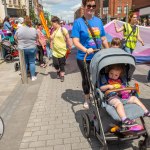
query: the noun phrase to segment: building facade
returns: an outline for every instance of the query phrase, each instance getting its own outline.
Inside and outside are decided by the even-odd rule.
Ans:
[[[141,1],[133,0],[132,9],[136,12],[137,12],[138,15],[143,18],[150,18],[150,0],[142,0],[142,3]]]
[[[128,14],[127,12],[129,12],[132,8],[132,0],[96,0],[96,4],[97,8],[95,14],[98,17],[103,18],[101,19],[105,22],[111,19],[112,19],[116,18],[121,19],[125,18]],[[83,8],[81,7],[75,12],[74,17],[75,19],[82,16],[83,14]]]
[[[29,13],[29,7],[28,2],[29,4],[28,0],[0,0],[1,1],[0,4],[0,8],[1,12],[0,14],[0,18],[4,19],[6,15],[12,17],[20,17],[26,15],[30,14]]]

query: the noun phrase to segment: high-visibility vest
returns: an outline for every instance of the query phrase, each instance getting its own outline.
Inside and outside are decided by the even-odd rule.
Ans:
[[[130,24],[129,23],[125,23],[124,26],[125,30],[124,28],[124,34],[123,32],[124,36],[125,40],[126,38],[127,40],[126,47],[130,48],[134,50],[136,46],[137,41],[137,37],[139,33],[139,27],[136,27],[136,28],[135,32],[132,32],[132,28]],[[127,38],[130,33],[131,33],[131,34],[128,39]]]

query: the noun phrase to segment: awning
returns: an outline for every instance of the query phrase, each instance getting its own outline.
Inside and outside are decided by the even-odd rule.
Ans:
[[[150,7],[146,7],[148,8],[144,8],[140,9],[139,14],[141,16],[146,15],[150,15]]]

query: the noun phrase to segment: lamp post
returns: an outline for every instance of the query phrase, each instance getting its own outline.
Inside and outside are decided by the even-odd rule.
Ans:
[[[128,2],[126,5],[126,22],[128,22],[128,17],[129,13],[128,10],[129,12],[128,6]]]
[[[3,2],[5,12],[5,16],[9,15],[7,13],[7,5],[6,0],[2,0]]]

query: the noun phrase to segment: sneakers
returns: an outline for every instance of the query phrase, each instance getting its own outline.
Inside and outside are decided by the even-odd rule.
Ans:
[[[128,118],[127,118],[123,121],[122,122],[122,127],[131,127],[137,125],[137,123],[135,121],[131,120]]]
[[[83,106],[85,109],[89,109],[89,104],[86,100],[83,105]]]
[[[34,81],[38,78],[36,76],[32,76],[31,80]]]
[[[150,111],[149,111],[145,113],[144,114],[145,117],[150,117]]]
[[[60,79],[60,71],[58,71],[57,74],[57,79]]]
[[[62,82],[64,82],[64,76],[60,76],[61,83]]]

